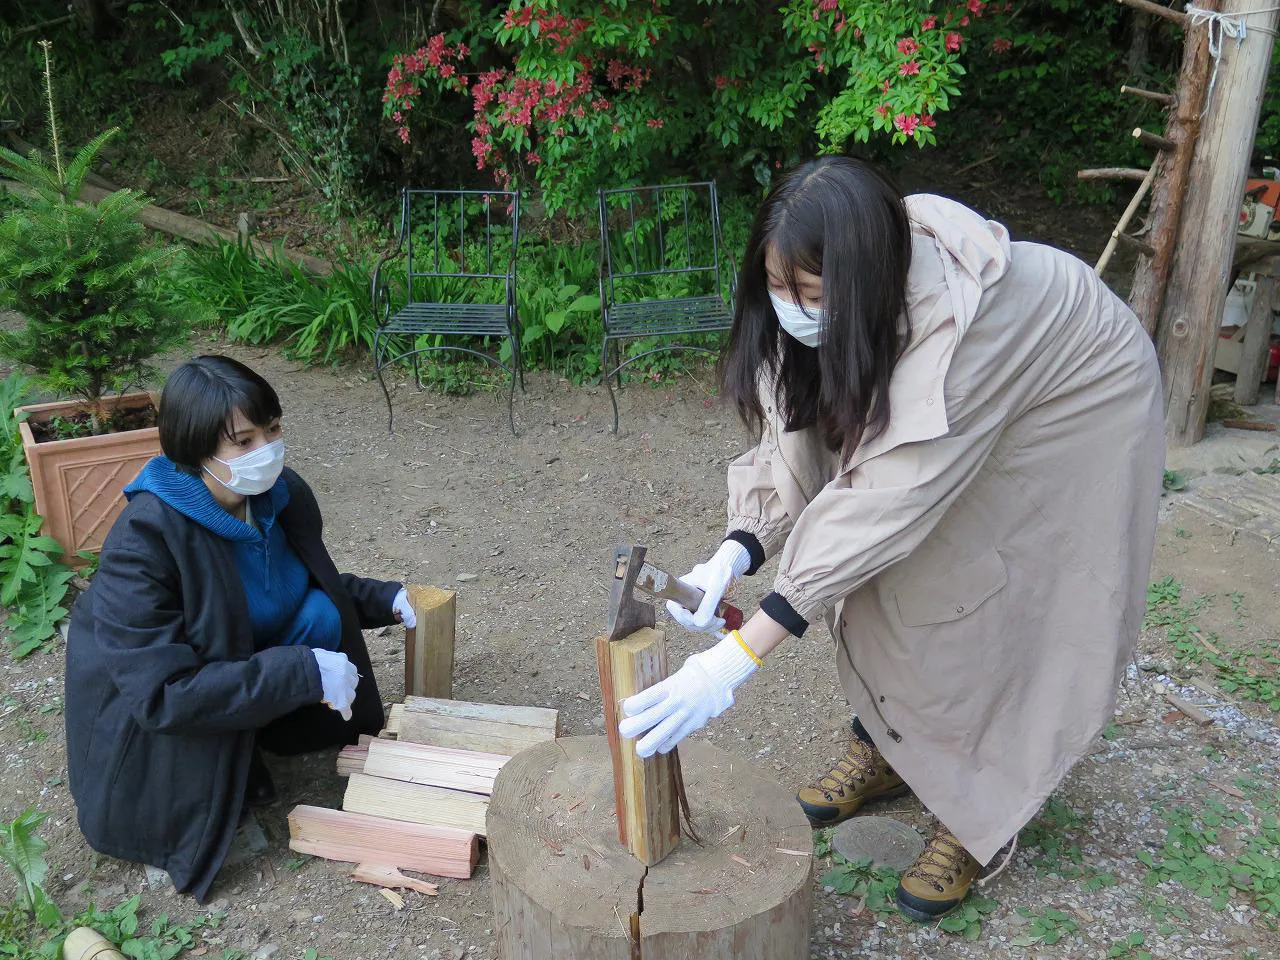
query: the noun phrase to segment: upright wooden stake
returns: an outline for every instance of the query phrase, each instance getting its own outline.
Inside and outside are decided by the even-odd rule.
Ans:
[[[1224,0],[1222,11],[1225,16],[1245,19],[1248,30],[1242,43],[1223,37],[1217,78],[1191,165],[1189,190],[1158,332],[1158,348],[1165,380],[1167,440],[1173,446],[1189,446],[1203,437],[1214,365],[1214,356],[1232,266],[1241,199],[1269,67],[1273,39],[1280,16],[1276,0]]]
[[[1277,286],[1276,277],[1269,275],[1259,275],[1257,281],[1252,307],[1247,323],[1234,394],[1235,403],[1247,406],[1257,403],[1262,379],[1266,371],[1270,348],[1270,337],[1272,325],[1272,305]]]
[[[447,699],[452,699],[452,680],[456,619],[456,592],[415,585],[408,588],[409,597],[416,616],[416,627],[405,631],[405,695]]]
[[[658,863],[680,844],[679,804],[676,783],[676,759],[671,753],[642,759],[636,755],[635,741],[621,739],[617,733],[619,702],[667,677],[665,638],[660,631],[645,627],[620,640],[611,642],[602,636],[596,640],[606,727],[613,759],[615,803],[621,841],[636,858],[648,867]]]
[[[1170,114],[1164,135],[1178,146],[1172,154],[1161,152],[1156,159],[1157,171],[1149,208],[1147,237],[1155,252],[1151,257],[1139,257],[1128,302],[1149,334],[1155,337],[1178,235],[1195,142],[1198,137],[1210,64],[1206,30],[1201,27],[1185,31],[1182,63],[1176,90],[1176,109]],[[1207,10],[1217,10],[1221,0],[1201,0],[1200,6]]]

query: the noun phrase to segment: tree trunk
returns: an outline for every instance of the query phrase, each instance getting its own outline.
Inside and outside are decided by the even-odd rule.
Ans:
[[[1171,446],[1189,446],[1203,437],[1214,365],[1214,356],[1233,262],[1238,220],[1251,150],[1267,78],[1274,35],[1280,16],[1274,0],[1225,0],[1222,13],[1230,17],[1244,17],[1248,31],[1242,43],[1223,37],[1219,71],[1189,172],[1189,187],[1175,257],[1158,326],[1158,345],[1166,392],[1166,435]],[[1204,24],[1191,30],[1206,31]]]
[[[118,23],[107,0],[72,0],[72,7],[77,17],[90,37],[94,39],[101,39],[115,33]]]

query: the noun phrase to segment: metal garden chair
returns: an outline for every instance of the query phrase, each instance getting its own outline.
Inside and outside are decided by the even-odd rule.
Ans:
[[[493,190],[427,190],[402,188],[399,235],[396,249],[379,260],[373,272],[371,287],[374,311],[379,320],[373,343],[375,371],[387,401],[389,433],[393,424],[393,405],[382,371],[389,365],[411,357],[416,382],[422,387],[418,355],[445,350],[473,355],[504,369],[511,375],[508,409],[510,428],[515,435],[513,404],[516,384],[524,388],[516,305],[517,255],[519,237],[519,193]],[[405,288],[407,295],[404,305],[393,312],[391,287],[383,273],[383,266],[403,251],[406,258]],[[510,366],[494,355],[474,348],[461,338],[496,337],[509,341],[511,354]]]
[[[721,261],[723,243],[715,181],[604,190],[599,192],[600,268],[600,297],[604,332],[601,369],[613,409],[613,433],[617,432],[620,420],[612,379],[621,390],[623,368],[653,354],[670,351],[694,351],[717,355],[718,348],[675,340],[659,344],[636,355],[625,358],[621,340],[701,336],[728,330],[732,326],[731,304],[736,294],[736,268],[728,255],[729,304],[724,300]]]

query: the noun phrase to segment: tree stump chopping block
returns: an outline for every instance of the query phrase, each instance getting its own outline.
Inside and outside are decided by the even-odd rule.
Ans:
[[[518,754],[498,773],[487,816],[488,845],[498,953],[501,960],[714,960],[803,960],[810,955],[812,831],[794,797],[769,777],[735,757],[702,742],[681,745],[685,781],[700,844],[687,839],[662,862],[647,868],[618,843],[610,750],[605,737],[573,737],[544,744]]]

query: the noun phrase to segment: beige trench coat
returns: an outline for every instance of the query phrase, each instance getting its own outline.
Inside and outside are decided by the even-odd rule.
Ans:
[[[775,588],[806,621],[825,619],[834,634],[839,674],[849,701],[889,762],[977,860],[986,863],[1034,814],[1107,723],[1142,620],[1161,489],[1164,452],[1162,394],[1155,351],[1135,316],[1080,260],[1042,245],[1010,242],[1006,229],[945,198],[923,195],[907,198],[914,236],[907,300],[913,335],[890,383],[891,424],[842,466],[812,430],[784,432],[770,390],[766,390],[767,421],[760,444],[729,467],[729,529],[755,534],[768,557],[783,551]]]

